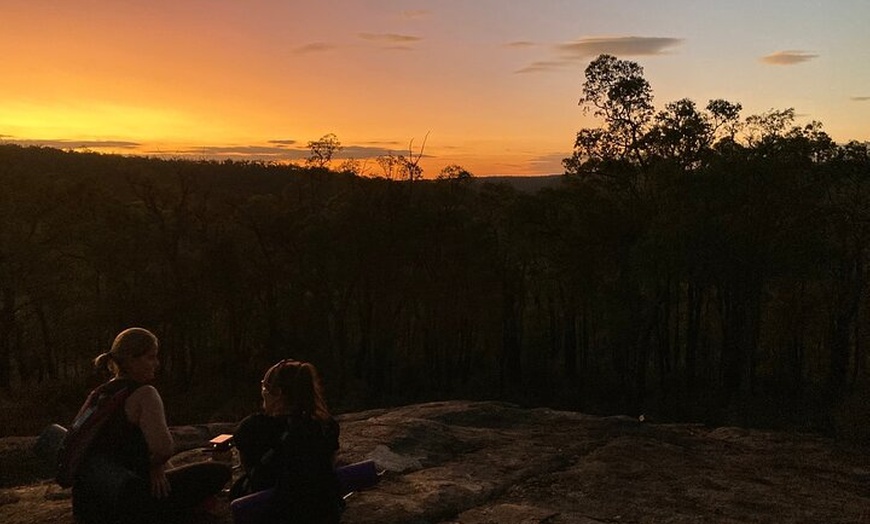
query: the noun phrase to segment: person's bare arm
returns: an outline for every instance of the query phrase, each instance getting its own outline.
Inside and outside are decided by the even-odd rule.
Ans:
[[[130,397],[126,405],[128,420],[139,426],[143,433],[149,450],[151,492],[157,498],[165,497],[169,492],[171,488],[165,474],[166,466],[174,451],[174,443],[166,422],[163,401],[154,386],[146,385],[137,389]]]

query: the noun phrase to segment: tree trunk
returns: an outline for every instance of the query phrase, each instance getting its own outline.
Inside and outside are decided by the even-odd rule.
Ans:
[[[37,316],[42,334],[43,350],[42,363],[46,374],[49,379],[54,380],[58,379],[58,365],[56,353],[52,342],[51,333],[45,312],[45,308],[40,304],[36,309]]]
[[[7,392],[11,392],[11,363],[15,321],[15,294],[13,290],[7,287],[0,290],[0,387]]]
[[[503,281],[502,310],[502,338],[501,371],[500,375],[501,390],[503,394],[515,393],[521,384],[522,371],[521,360],[521,300],[518,296],[517,283]]]
[[[573,301],[567,299],[562,290],[563,332],[563,363],[565,378],[571,383],[575,383],[578,377],[577,370],[578,323],[578,316]]]
[[[694,282],[690,281],[687,286],[686,293],[686,303],[687,313],[685,343],[685,365],[687,398],[694,398],[697,387],[697,370],[701,321],[702,313],[703,292]]]

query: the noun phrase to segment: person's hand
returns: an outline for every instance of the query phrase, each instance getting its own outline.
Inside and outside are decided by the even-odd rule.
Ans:
[[[152,496],[158,499],[165,498],[169,494],[171,487],[165,473],[165,465],[162,464],[158,465],[152,465],[150,472],[150,478],[151,492]]]

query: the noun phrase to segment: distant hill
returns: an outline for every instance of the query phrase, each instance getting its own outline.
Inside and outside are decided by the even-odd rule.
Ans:
[[[482,183],[507,184],[520,191],[534,193],[544,188],[557,187],[561,182],[564,175],[560,174],[554,174],[552,175],[537,175],[533,176],[521,175],[509,175],[479,176],[472,179],[478,183]]]

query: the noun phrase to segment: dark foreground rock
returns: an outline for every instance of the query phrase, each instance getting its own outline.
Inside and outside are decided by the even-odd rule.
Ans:
[[[702,522],[733,523],[870,523],[870,455],[823,438],[734,428],[709,428],[698,425],[642,423],[628,417],[598,417],[546,409],[523,409],[499,402],[453,402],[433,403],[342,415],[342,462],[374,459],[385,473],[377,488],[350,496],[343,523],[465,523],[677,523]],[[0,480],[8,485],[0,491],[0,522],[7,524],[46,522],[72,524],[68,493],[33,477],[40,467],[27,453],[34,439],[0,439]],[[228,425],[175,428],[179,441],[191,448],[228,429]],[[232,522],[225,504],[200,520],[212,523]],[[178,457],[182,461],[208,459],[205,453],[194,448]],[[24,475],[27,484],[9,486],[9,471]]]

